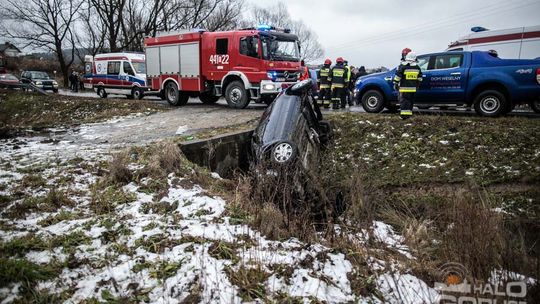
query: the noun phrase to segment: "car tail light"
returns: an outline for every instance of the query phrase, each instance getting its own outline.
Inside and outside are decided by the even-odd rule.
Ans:
[[[540,68],[537,68],[536,71],[536,79],[538,84],[540,84]]]

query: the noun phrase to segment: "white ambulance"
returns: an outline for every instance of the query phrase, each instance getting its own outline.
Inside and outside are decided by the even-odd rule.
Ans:
[[[489,30],[482,27],[475,27],[471,28],[472,33],[463,37],[449,45],[447,51],[473,51],[477,50],[486,51],[493,50],[497,51],[499,57],[505,59],[533,59],[540,58],[540,26],[531,26],[529,27],[523,27],[499,30]]]
[[[135,98],[140,100],[148,89],[146,82],[146,72],[145,55],[140,53],[107,53],[105,54],[99,54],[94,57],[87,55],[85,58],[85,64],[84,87],[90,89],[94,89],[100,97],[105,98],[110,94],[126,95],[130,99]]]

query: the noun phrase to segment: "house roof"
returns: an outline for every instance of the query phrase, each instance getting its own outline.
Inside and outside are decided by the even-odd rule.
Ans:
[[[2,52],[2,53],[6,50],[10,48],[13,49],[14,49],[20,53],[21,51],[14,45],[8,42],[4,42],[6,43],[0,44],[0,52]]]

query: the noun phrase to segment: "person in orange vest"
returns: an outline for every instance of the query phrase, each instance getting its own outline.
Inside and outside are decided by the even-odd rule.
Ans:
[[[310,78],[310,75],[308,67],[305,64],[304,60],[301,60],[301,73],[299,79],[299,81],[302,81]]]

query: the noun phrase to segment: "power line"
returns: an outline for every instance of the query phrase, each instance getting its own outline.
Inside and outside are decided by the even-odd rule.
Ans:
[[[512,7],[513,3],[508,3],[486,9],[479,13],[475,12],[456,17],[447,18],[440,21],[415,25],[404,30],[389,32],[354,41],[337,45],[327,48],[331,50],[338,49],[349,49],[353,47],[363,46],[395,39],[407,36],[416,35],[423,33],[432,31],[473,19],[476,19],[498,14],[523,7],[540,3],[539,1],[532,1],[534,2],[522,3],[520,5]],[[427,24],[429,27],[425,28]]]

